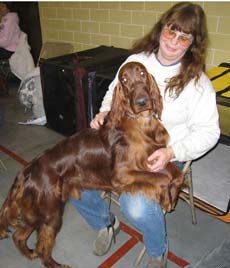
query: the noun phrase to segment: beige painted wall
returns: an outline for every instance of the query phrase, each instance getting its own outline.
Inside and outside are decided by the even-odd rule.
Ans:
[[[47,41],[62,41],[71,43],[74,47],[75,51],[83,50],[101,45],[105,45],[126,48],[130,48],[135,40],[141,37],[149,31],[162,13],[176,2],[146,2],[142,1],[134,2],[120,2],[116,1],[112,2],[83,2],[39,2],[39,7],[42,31],[43,43]],[[206,13],[209,33],[210,42],[206,59],[207,69],[217,65],[222,62],[230,62],[230,2],[208,2],[202,1],[198,3],[203,7]]]

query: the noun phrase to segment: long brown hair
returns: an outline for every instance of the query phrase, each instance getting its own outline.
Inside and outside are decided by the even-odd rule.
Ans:
[[[166,92],[168,89],[170,94],[176,93],[177,98],[183,90],[184,87],[188,84],[191,79],[195,78],[195,82],[197,82],[204,68],[205,54],[208,40],[207,36],[206,17],[204,12],[201,6],[188,2],[182,2],[173,6],[166,12],[162,15],[159,21],[155,24],[153,28],[146,36],[135,43],[132,49],[132,53],[138,53],[142,52],[151,53],[157,53],[159,46],[159,41],[162,30],[166,25],[171,27],[172,29],[192,34],[193,38],[193,42],[192,43],[181,60],[181,65],[179,74],[171,78],[168,83],[166,87]]]

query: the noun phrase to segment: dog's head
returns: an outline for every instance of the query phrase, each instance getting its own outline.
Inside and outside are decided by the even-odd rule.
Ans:
[[[137,114],[143,111],[150,110],[152,110],[153,106],[153,104],[151,100],[150,91],[150,82],[148,78],[149,75],[148,75],[147,71],[143,65],[139,63],[135,62],[130,62],[128,63],[122,67],[119,73],[119,82],[121,85],[124,96],[129,100],[130,104],[131,111],[135,114]]]
[[[146,112],[153,114],[158,118],[162,117],[161,116],[163,106],[162,99],[159,89],[152,75],[148,73],[144,65],[139,62],[129,62],[124,65],[121,68],[118,75],[118,82],[115,88],[112,103],[111,112],[110,117],[117,118],[117,122],[120,122],[125,114],[129,113],[135,115],[141,114]]]

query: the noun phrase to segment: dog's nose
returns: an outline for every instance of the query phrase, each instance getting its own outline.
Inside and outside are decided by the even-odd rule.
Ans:
[[[146,105],[147,101],[147,96],[143,96],[139,97],[136,101],[136,104],[142,107]]]

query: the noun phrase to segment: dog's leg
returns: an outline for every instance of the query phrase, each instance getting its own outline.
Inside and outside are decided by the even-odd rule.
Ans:
[[[7,219],[6,219],[4,214],[3,216],[3,212],[1,209],[0,214],[0,239],[3,239],[8,237],[8,224],[9,226]]]
[[[18,227],[18,220],[20,217],[20,208],[17,203],[20,203],[21,197],[23,193],[24,187],[24,176],[22,175],[18,175],[15,179],[15,180],[0,210],[0,239],[3,239],[8,237],[7,233],[9,232],[9,226],[16,228]]]
[[[16,201],[14,200],[17,198],[13,197],[11,198],[15,201],[9,202],[9,198],[6,199],[1,209],[0,214],[0,239],[3,239],[8,237],[8,234],[6,233],[10,232],[9,227],[10,226],[14,228],[17,228],[21,226],[20,219],[20,211],[19,206],[18,206]]]
[[[38,240],[36,248],[36,251],[44,266],[48,268],[70,268],[72,267],[66,265],[57,263],[52,257],[52,251],[55,243],[55,239],[58,232],[61,226],[61,219],[58,219],[54,217],[51,223],[50,221],[49,224],[42,224],[39,229],[38,232]]]
[[[18,227],[14,233],[13,235],[13,239],[16,246],[23,255],[30,259],[34,259],[38,257],[38,256],[35,251],[36,250],[29,249],[27,245],[27,240],[34,230],[34,228],[28,225],[23,225],[25,226]]]
[[[4,228],[0,222],[0,240],[8,237],[8,233],[7,235],[8,232],[8,228],[7,230],[5,227]]]
[[[167,174],[150,172],[132,170],[126,173],[127,174],[123,173],[122,179],[119,179],[119,177],[114,178],[112,182],[112,183],[116,190],[117,189],[123,191],[131,192],[133,194],[137,194],[141,192],[142,192],[149,198],[154,200],[159,203],[161,198],[161,194],[167,189],[170,183],[170,179],[168,175]]]
[[[0,211],[0,239],[3,239],[8,237],[9,227],[10,224],[9,219],[9,214],[11,214],[12,219],[14,217],[13,213],[10,213],[10,209],[11,209],[8,200],[8,198],[7,197]],[[16,218],[17,216],[17,210],[15,210],[16,212]]]

